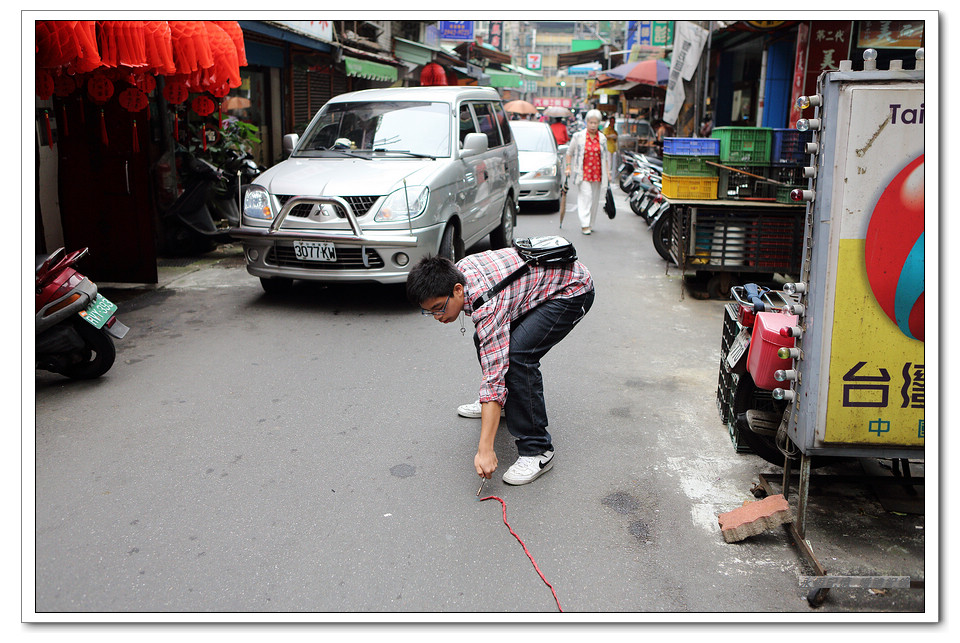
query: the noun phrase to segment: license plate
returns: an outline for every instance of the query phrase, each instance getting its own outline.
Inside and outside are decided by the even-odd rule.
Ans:
[[[726,358],[727,364],[730,369],[734,369],[749,347],[750,341],[750,329],[744,327],[738,334],[730,348]]]
[[[78,312],[80,316],[96,328],[101,329],[117,309],[117,306],[102,295],[98,294],[94,301],[90,304],[86,310]]]
[[[329,242],[295,241],[293,243],[296,258],[300,260],[309,261],[336,262],[336,253],[334,244]]]

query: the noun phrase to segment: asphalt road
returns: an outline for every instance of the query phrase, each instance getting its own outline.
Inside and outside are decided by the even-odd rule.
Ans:
[[[35,552],[25,551],[27,574],[34,568],[36,618],[56,620],[66,614],[157,613],[265,613],[276,618],[368,620],[405,614],[510,620],[556,614],[554,597],[504,523],[498,501],[476,501],[478,479],[472,468],[480,421],[458,418],[456,406],[476,399],[479,374],[469,324],[440,325],[407,304],[401,287],[296,285],[290,296],[268,297],[236,253],[226,252],[172,271],[162,288],[111,291],[131,332],[119,343],[116,366],[97,382],[75,382],[36,372]],[[714,402],[723,302],[695,299],[654,251],[645,223],[619,198],[618,218],[598,220],[591,237],[579,234],[572,196],[562,231],[556,213],[522,208],[517,236],[563,232],[596,278],[597,302],[582,323],[543,360],[545,391],[557,454],[554,469],[527,487],[507,487],[496,474],[484,489],[506,502],[507,519],[554,588],[563,610],[585,620],[688,620],[693,615],[747,621],[781,612],[795,619],[818,613],[923,613],[924,590],[832,589],[823,607],[811,608],[797,578],[809,573],[782,528],[733,544],[723,542],[716,516],[748,502],[759,473],[775,470],[757,456],[736,453]],[[924,516],[884,512],[871,492],[855,485],[812,492],[808,537],[833,574],[924,576]],[[517,456],[504,424],[496,439],[501,474]]]

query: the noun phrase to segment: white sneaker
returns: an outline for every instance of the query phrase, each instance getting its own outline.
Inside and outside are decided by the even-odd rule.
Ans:
[[[481,418],[482,414],[480,401],[476,400],[475,402],[459,406],[457,410],[458,415],[467,418]],[[501,417],[505,415],[504,409],[501,407]]]
[[[551,450],[536,456],[520,456],[516,462],[503,474],[503,482],[512,485],[519,485],[526,484],[531,482],[544,473],[552,468],[552,460],[556,451],[552,449]]]

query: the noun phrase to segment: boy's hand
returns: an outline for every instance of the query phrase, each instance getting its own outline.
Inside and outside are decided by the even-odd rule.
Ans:
[[[478,474],[485,478],[491,478],[494,471],[496,470],[498,462],[495,452],[491,449],[478,449],[475,459],[475,469]]]

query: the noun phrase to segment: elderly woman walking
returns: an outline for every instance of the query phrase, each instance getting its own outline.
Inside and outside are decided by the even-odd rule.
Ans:
[[[598,110],[589,110],[586,115],[587,128],[576,133],[571,138],[566,155],[566,174],[573,177],[574,184],[578,187],[578,213],[583,234],[590,235],[601,200],[607,189],[608,181],[612,181],[612,172],[609,161],[609,156],[606,152],[606,139],[599,127],[602,116]]]

